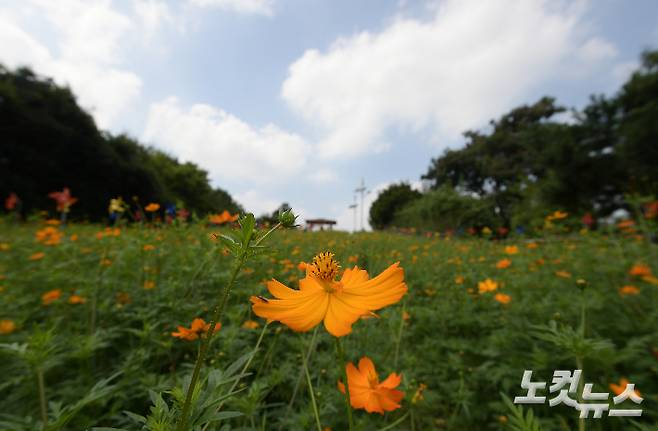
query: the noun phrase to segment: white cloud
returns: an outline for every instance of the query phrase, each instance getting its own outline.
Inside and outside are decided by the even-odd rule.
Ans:
[[[309,50],[289,67],[289,74],[282,87],[282,97],[297,112],[326,134],[320,145],[320,154],[326,157],[353,156],[387,149],[381,142],[390,128],[400,128],[411,131],[430,130],[434,142],[455,139],[466,129],[481,127],[491,118],[521,102],[527,102],[527,95],[560,72],[565,73],[564,63],[576,61],[584,55],[591,60],[608,58],[615,53],[614,47],[600,38],[584,38],[582,28],[584,7],[582,2],[570,3],[522,0],[474,1],[450,0],[437,5],[434,17],[426,22],[400,17],[378,34],[365,31],[347,38],[338,39],[327,51]]]
[[[326,184],[333,183],[338,181],[338,176],[336,172],[330,169],[325,168],[321,168],[309,174],[309,179],[313,182],[317,184]]]
[[[300,172],[305,166],[308,150],[308,146],[300,136],[284,131],[272,123],[260,128],[255,128],[236,117],[218,108],[205,104],[195,104],[188,108],[182,107],[177,98],[171,97],[151,105],[143,139],[175,154],[184,160],[194,162],[209,171],[213,180],[237,180],[260,183],[277,183],[290,178]]]
[[[253,213],[257,216],[266,214],[270,214],[278,208],[283,202],[264,195],[257,190],[251,189],[244,192],[238,193],[235,194],[235,199],[243,206],[245,210]]]
[[[203,7],[215,7],[240,13],[249,14],[258,14],[272,17],[273,13],[274,0],[188,0],[191,5]]]
[[[56,2],[41,0],[22,3],[20,8],[0,10],[0,60],[10,67],[30,66],[39,74],[52,77],[60,84],[70,85],[82,106],[91,111],[100,127],[107,128],[130,107],[140,93],[142,82],[136,74],[120,67],[121,59],[120,39],[132,26],[131,20],[113,9],[108,1],[60,0]],[[42,18],[49,26],[44,32],[30,32],[26,31],[34,17]],[[55,34],[54,40],[49,38],[49,34]]]
[[[147,42],[150,42],[161,27],[174,23],[175,21],[167,3],[159,0],[135,0],[133,4],[134,11],[140,25],[139,26],[144,35]]]

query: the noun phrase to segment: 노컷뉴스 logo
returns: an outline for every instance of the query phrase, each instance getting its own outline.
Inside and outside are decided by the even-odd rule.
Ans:
[[[601,418],[603,413],[607,411],[609,416],[622,417],[637,417],[642,415],[642,409],[609,409],[609,393],[599,393],[593,392],[593,383],[585,383],[580,397],[577,396],[578,388],[582,370],[556,370],[553,375],[552,383],[549,389],[549,394],[557,393],[554,397],[549,399],[549,406],[553,407],[562,404],[572,407],[580,412],[579,418],[589,418],[589,413],[593,412],[592,418]],[[546,389],[547,382],[531,382],[533,370],[525,370],[521,382],[521,388],[527,390],[526,396],[517,396],[514,400],[514,404],[544,404],[547,397],[538,395],[537,391]],[[640,404],[643,400],[635,389],[634,383],[627,383],[625,389],[619,394],[613,397],[613,402],[615,406],[629,400],[636,404]],[[576,397],[570,397],[570,393]]]

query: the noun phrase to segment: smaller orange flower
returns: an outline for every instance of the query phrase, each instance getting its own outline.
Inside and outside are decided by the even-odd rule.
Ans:
[[[78,240],[78,234],[72,234],[70,237],[70,241],[74,242]]]
[[[571,278],[571,273],[570,273],[566,271],[557,271],[556,270],[555,275],[562,278]]]
[[[629,271],[629,274],[632,276],[641,277],[650,276],[652,275],[652,271],[650,267],[648,265],[644,264],[638,264],[640,263],[633,265]]]
[[[232,215],[225,209],[222,213],[214,215],[210,215],[209,218],[210,223],[214,224],[219,225],[236,221],[240,215],[236,213],[236,214]]]
[[[68,302],[70,304],[82,304],[86,303],[86,298],[83,297],[79,295],[74,294],[69,297]]]
[[[45,253],[43,252],[36,252],[29,257],[29,260],[34,261],[40,260],[45,257]]]
[[[0,335],[8,335],[14,332],[17,328],[15,322],[11,320],[7,319],[3,319],[1,320],[0,321]]]
[[[640,290],[638,287],[631,285],[626,285],[619,289],[619,293],[622,295],[635,295],[639,294]]]
[[[306,262],[300,261],[297,266],[298,270],[303,271],[305,271],[307,267],[307,266]]]
[[[427,385],[423,383],[420,383],[420,384],[413,396],[411,402],[412,404],[416,404],[419,401],[423,401],[424,397],[423,393],[426,388],[427,390]]]
[[[514,245],[510,246],[506,246],[504,250],[506,254],[513,255],[518,253],[519,251],[518,246]]]
[[[646,282],[654,285],[658,285],[658,278],[652,275],[647,275],[649,276],[644,276],[643,275],[642,280]]]
[[[496,268],[501,269],[505,269],[512,265],[512,261],[509,259],[506,258],[501,260],[496,263]]]
[[[11,247],[9,243],[0,243],[0,251],[8,251]]]
[[[458,284],[463,284],[465,280],[466,279],[462,276],[456,276],[455,279],[455,283]]]
[[[112,262],[110,259],[104,258],[102,260],[101,258],[100,265],[103,266],[109,266],[113,263]]]
[[[531,242],[526,245],[526,247],[529,249],[536,249],[538,248],[538,244],[535,242]]]
[[[120,292],[116,294],[116,297],[117,305],[121,307],[125,305],[129,304],[132,302],[131,298],[129,294],[125,292]]]
[[[143,251],[151,251],[155,249],[155,246],[150,244],[147,244],[143,246]]]
[[[145,280],[143,284],[143,288],[147,290],[149,290],[155,288],[156,285],[154,281],[150,280]]]
[[[246,329],[250,329],[250,330],[258,328],[260,326],[259,323],[253,320],[247,320],[242,324],[242,328]]]
[[[483,281],[478,283],[478,289],[480,294],[487,292],[491,292],[497,290],[498,288],[498,283],[488,278],[487,279]]]
[[[210,328],[210,324],[205,322],[202,318],[195,318],[192,323],[190,328],[186,328],[182,326],[177,327],[178,332],[173,332],[170,334],[174,337],[183,339],[189,341],[193,341],[199,338],[201,334],[204,334],[208,332]],[[215,327],[214,332],[218,332],[221,328],[221,323],[218,322]]]
[[[510,295],[505,294],[501,293],[499,293],[494,296],[494,299],[498,302],[502,304],[508,304],[510,303],[512,299]]]
[[[157,203],[150,203],[143,209],[148,212],[155,212],[159,210],[160,209],[160,205]]]
[[[48,305],[57,300],[61,297],[62,292],[61,289],[54,289],[52,290],[47,292],[43,294],[41,298],[42,300],[43,305]]]
[[[402,319],[405,321],[409,321],[411,319],[411,315],[406,311],[404,311],[402,315]]]
[[[612,383],[609,386],[610,390],[614,392],[616,396],[620,395],[621,394],[625,391],[627,386],[630,382],[625,378],[621,378],[618,384]],[[641,397],[641,393],[637,390],[634,390],[635,394],[639,397]]]
[[[380,383],[374,364],[369,357],[364,357],[359,360],[358,369],[351,363],[346,364],[346,371],[349,389],[349,398],[352,407],[356,409],[364,409],[369,413],[377,412],[383,415],[385,411],[393,411],[401,407],[400,402],[404,396],[404,392],[394,389],[401,384],[401,375],[392,372],[384,381]],[[345,394],[345,385],[339,381],[337,386],[341,392]]]

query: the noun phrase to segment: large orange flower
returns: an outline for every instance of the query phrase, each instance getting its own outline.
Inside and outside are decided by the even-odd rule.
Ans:
[[[345,271],[340,281],[335,281],[339,268],[332,253],[326,252],[317,256],[307,266],[306,277],[300,281],[300,290],[292,289],[275,280],[267,282],[267,288],[276,299],[267,299],[257,296],[251,296],[254,314],[272,321],[279,321],[298,332],[308,331],[324,320],[324,325],[328,332],[337,337],[349,334],[353,323],[363,316],[399,301],[408,289],[404,281],[404,272],[397,262],[373,279],[369,279],[368,273],[356,267]]]
[[[371,359],[367,357],[364,357],[359,360],[358,369],[352,363],[348,363],[346,367],[346,371],[349,388],[350,402],[352,407],[356,409],[365,409],[368,413],[376,412],[382,414],[386,411],[392,411],[401,407],[400,402],[404,396],[404,392],[394,389],[401,384],[401,375],[392,372],[384,381],[380,383],[375,367]],[[341,392],[345,394],[345,387],[342,382],[338,382],[338,387]]]

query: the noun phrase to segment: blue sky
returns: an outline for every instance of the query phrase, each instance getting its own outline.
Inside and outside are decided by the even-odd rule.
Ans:
[[[272,210],[285,200],[306,217],[336,218],[341,228],[352,229],[352,215],[347,208],[362,177],[371,191],[365,206],[389,183],[404,180],[417,183],[433,156],[462,144],[461,131],[482,127],[511,108],[551,94],[567,107],[583,107],[591,93],[612,94],[634,69],[643,48],[658,48],[658,3],[650,0],[547,1],[533,0],[468,1],[298,0],[59,0],[0,1],[0,61],[8,66],[29,65],[38,73],[72,87],[83,107],[90,109],[101,128],[117,133],[123,132],[208,170],[214,184],[226,189],[249,210],[259,213]]]

